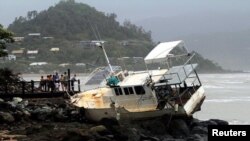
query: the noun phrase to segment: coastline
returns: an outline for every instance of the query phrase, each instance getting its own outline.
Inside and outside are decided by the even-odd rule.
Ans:
[[[5,139],[10,139],[10,137],[23,141],[34,140],[58,140],[62,141],[67,140],[91,140],[114,141],[114,140],[125,141],[154,140],[152,141],[167,140],[206,140],[208,132],[207,125],[228,125],[228,122],[217,119],[211,119],[206,121],[202,121],[194,118],[169,118],[169,116],[164,116],[148,120],[120,122],[114,119],[104,120],[97,122],[92,122],[84,117],[84,110],[73,106],[64,101],[66,100],[61,98],[47,99],[26,99],[16,98],[11,101],[5,101],[0,99],[0,116],[1,120],[0,125],[0,136]]]

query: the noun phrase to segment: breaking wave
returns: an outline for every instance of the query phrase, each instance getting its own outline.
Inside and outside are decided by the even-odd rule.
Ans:
[[[210,99],[204,101],[206,102],[211,102],[218,103],[222,103],[237,102],[250,102],[250,97],[245,97],[241,98],[237,98],[223,99]]]
[[[231,125],[249,125],[249,122],[237,120],[235,119],[231,121],[229,121],[230,126]]]
[[[207,88],[220,89],[224,89],[225,87],[213,85],[205,85],[202,87]]]

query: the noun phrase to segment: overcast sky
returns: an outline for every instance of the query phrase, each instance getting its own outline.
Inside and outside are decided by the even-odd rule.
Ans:
[[[116,13],[118,16],[118,20],[122,22],[126,19],[128,19],[134,22],[141,20],[147,19],[153,17],[171,17],[181,15],[203,13],[207,13],[212,11],[215,12],[215,11],[225,13],[231,13],[235,12],[240,13],[238,12],[246,13],[250,11],[250,0],[76,0],[77,2],[81,2],[86,3],[94,7],[98,10],[110,13]],[[0,23],[4,25],[5,27],[13,21],[16,17],[21,16],[25,16],[28,11],[35,10],[39,11],[47,9],[49,6],[53,6],[61,0],[0,0]]]

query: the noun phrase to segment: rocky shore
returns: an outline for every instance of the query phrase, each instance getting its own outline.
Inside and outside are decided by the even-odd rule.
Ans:
[[[30,140],[37,141],[55,140],[64,141],[106,141],[170,141],[206,141],[208,132],[207,125],[227,125],[228,122],[216,119],[211,119],[207,121],[203,121],[193,118],[172,118],[168,116],[159,117],[155,119],[147,120],[120,122],[114,119],[104,120],[98,123],[94,123],[84,118],[84,109],[75,107],[68,103],[65,99],[61,98],[39,99],[28,99],[14,98],[11,100],[6,100],[0,99],[0,140],[15,140],[30,141]]]

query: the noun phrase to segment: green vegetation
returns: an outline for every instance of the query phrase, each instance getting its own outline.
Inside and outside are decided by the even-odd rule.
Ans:
[[[88,69],[94,66],[106,65],[106,63],[101,49],[92,45],[86,44],[80,41],[84,41],[99,40],[96,36],[100,35],[102,40],[106,41],[105,48],[111,61],[112,65],[117,65],[126,66],[130,69],[136,65],[129,65],[121,62],[121,57],[145,57],[146,55],[155,45],[152,41],[150,31],[146,31],[141,27],[135,25],[128,21],[124,21],[123,25],[116,21],[116,17],[115,13],[107,14],[98,11],[94,8],[82,3],[77,3],[72,0],[67,1],[62,1],[46,10],[39,13],[35,11],[28,12],[26,17],[22,17],[16,18],[14,22],[9,25],[8,29],[14,32],[17,37],[24,37],[24,41],[11,44],[8,48],[9,51],[13,50],[22,49],[26,52],[28,50],[38,50],[38,53],[35,58],[30,59],[28,54],[25,54],[18,58],[15,62],[5,62],[3,66],[12,68],[16,71],[25,72],[36,72],[40,70],[48,71],[59,70],[64,70],[70,67],[81,72],[85,69]],[[201,66],[200,70],[215,71],[221,70],[221,68],[210,61],[205,59],[198,55],[198,59]],[[45,66],[30,66],[28,65],[33,62],[48,62],[49,64]],[[72,66],[62,67],[57,66],[63,63],[70,63]],[[76,67],[75,63],[85,63],[86,67]],[[52,48],[59,48],[59,52],[53,52],[49,50]],[[40,36],[32,36],[28,33],[40,33]],[[138,67],[144,67],[143,63],[135,66]],[[51,38],[43,38],[45,37],[53,37]]]
[[[85,4],[80,3],[76,3],[73,1],[61,1],[61,2],[45,11],[38,13],[35,11],[28,12],[27,17],[20,17],[15,19],[15,20],[9,27],[10,30],[15,32],[17,36],[25,36],[29,33],[33,32],[33,33],[37,32],[42,34],[44,36],[52,36],[58,39],[75,40],[91,40],[96,39],[93,33],[92,29],[98,27],[101,37],[106,40],[106,39],[125,40],[131,39],[146,40],[150,41],[151,37],[150,32],[146,32],[140,27],[135,26],[128,21],[122,26],[115,20],[117,16],[114,14],[105,14],[96,10],[96,9]]]
[[[7,49],[6,48],[6,44],[9,43],[14,42],[13,37],[12,39],[13,33],[10,32],[3,28],[3,27],[0,23],[0,57],[8,55],[7,54],[7,52],[3,50]]]

